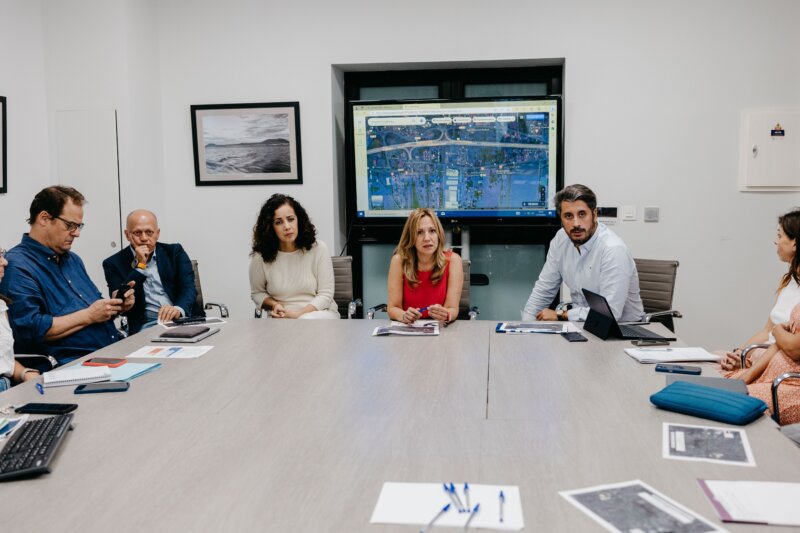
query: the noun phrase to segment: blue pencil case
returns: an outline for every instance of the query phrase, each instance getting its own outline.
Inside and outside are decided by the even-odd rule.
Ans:
[[[662,409],[736,425],[745,425],[760,417],[768,407],[762,400],[729,391],[688,382],[676,381],[667,386],[660,391],[650,396],[650,400],[653,404]]]

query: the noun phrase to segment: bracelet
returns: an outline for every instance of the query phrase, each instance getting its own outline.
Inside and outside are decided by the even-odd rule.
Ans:
[[[20,374],[19,378],[19,382],[24,382],[24,378],[27,373],[31,372],[35,372],[39,373],[39,371],[35,369],[31,368],[25,368]]]

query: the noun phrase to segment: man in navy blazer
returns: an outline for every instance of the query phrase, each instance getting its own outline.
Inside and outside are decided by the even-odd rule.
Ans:
[[[166,322],[182,316],[204,316],[204,311],[197,306],[193,271],[190,259],[180,244],[159,243],[160,230],[155,213],[140,209],[130,213],[127,218],[125,235],[130,245],[105,260],[103,266],[110,294],[123,284],[135,281],[135,305],[127,312],[129,333],[133,334],[158,322]]]

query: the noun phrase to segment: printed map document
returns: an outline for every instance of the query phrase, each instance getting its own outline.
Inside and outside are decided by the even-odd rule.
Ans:
[[[389,326],[379,326],[374,329],[372,336],[395,335],[422,336],[432,336],[439,335],[439,322],[436,320],[418,320],[412,324],[407,324],[392,320]]]
[[[744,466],[756,466],[751,448],[744,429],[670,423],[664,422],[663,427],[663,458],[672,459]]]
[[[606,529],[613,532],[626,533],[630,532],[667,531],[675,533],[723,532],[724,530],[709,522],[699,515],[639,480],[596,486],[583,489],[559,492],[563,497]]]
[[[765,524],[769,525],[800,526],[800,507],[797,503],[800,499],[800,483],[777,482],[698,480],[702,490],[714,507],[722,521]]]

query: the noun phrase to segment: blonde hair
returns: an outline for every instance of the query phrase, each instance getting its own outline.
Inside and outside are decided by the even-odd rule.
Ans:
[[[394,252],[401,258],[403,274],[411,285],[416,285],[420,282],[417,275],[418,269],[418,259],[415,245],[420,222],[425,217],[429,217],[433,223],[438,236],[438,241],[434,256],[434,264],[431,275],[431,282],[435,285],[442,279],[447,263],[447,259],[444,253],[444,231],[441,223],[433,210],[426,208],[418,208],[410,213],[403,228],[399,243]]]

